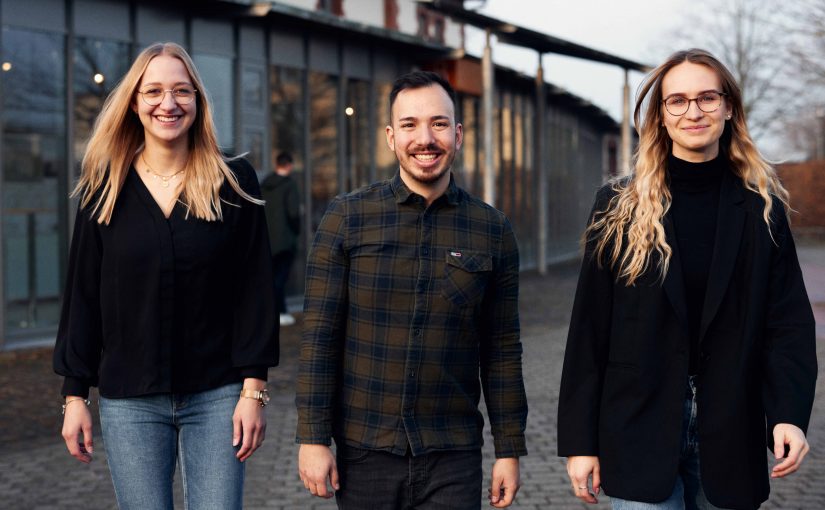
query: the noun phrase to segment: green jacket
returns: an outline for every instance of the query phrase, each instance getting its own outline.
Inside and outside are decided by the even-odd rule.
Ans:
[[[273,173],[266,178],[261,185],[262,198],[266,201],[265,208],[265,213],[268,229],[272,255],[287,251],[295,251],[297,247],[297,240],[300,230],[300,196],[297,184],[291,177],[278,175]]]

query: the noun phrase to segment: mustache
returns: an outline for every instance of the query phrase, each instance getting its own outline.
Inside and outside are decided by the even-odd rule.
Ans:
[[[412,148],[411,152],[436,152],[440,153],[444,151],[441,148],[434,144],[429,144],[425,146],[417,146]]]

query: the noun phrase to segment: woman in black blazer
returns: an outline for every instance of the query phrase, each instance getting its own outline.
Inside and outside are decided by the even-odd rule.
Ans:
[[[576,497],[594,504],[602,486],[616,508],[757,508],[768,498],[770,477],[781,477],[796,471],[808,450],[805,432],[812,407],[817,369],[814,322],[787,219],[787,194],[770,165],[761,157],[747,131],[740,89],[728,70],[708,52],[695,49],[675,53],[649,75],[641,89],[634,116],[640,139],[632,175],[600,189],[584,236],[585,253],[571,320],[559,397],[558,432],[559,455],[568,457],[568,471]],[[770,471],[767,464],[766,445],[777,459]]]

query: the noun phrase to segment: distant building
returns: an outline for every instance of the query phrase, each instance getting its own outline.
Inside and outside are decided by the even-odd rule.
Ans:
[[[2,204],[0,271],[2,293],[0,349],[54,339],[76,201],[69,198],[92,125],[103,101],[141,48],[155,41],[177,41],[190,51],[204,79],[214,108],[220,143],[228,153],[244,153],[262,175],[271,170],[277,152],[288,150],[296,157],[295,179],[301,184],[304,204],[303,242],[290,287],[294,296],[301,295],[306,247],[331,197],[396,173],[396,162],[384,139],[391,82],[399,74],[418,67],[444,72],[459,91],[458,114],[466,129],[465,145],[455,170],[459,182],[481,195],[484,150],[494,150],[497,204],[513,221],[521,248],[523,269],[536,267],[538,235],[537,178],[539,170],[549,173],[546,259],[550,261],[574,256],[593,194],[607,173],[615,173],[618,124],[604,112],[576,96],[546,85],[546,146],[540,170],[533,165],[535,79],[501,67],[496,70],[495,144],[489,148],[480,143],[480,65],[474,57],[455,57],[454,49],[463,47],[464,27],[409,0],[168,1],[92,0],[0,0],[0,200]]]

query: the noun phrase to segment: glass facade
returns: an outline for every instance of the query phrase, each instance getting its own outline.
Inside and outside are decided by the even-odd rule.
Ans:
[[[397,160],[393,152],[389,149],[386,139],[386,128],[390,123],[389,97],[392,87],[392,83],[382,82],[375,84],[375,153],[376,179],[380,180],[389,178],[395,175],[398,170],[398,165]]]
[[[275,168],[275,159],[280,152],[287,152],[292,155],[294,162],[292,176],[298,185],[302,197],[306,197],[305,131],[306,119],[304,104],[304,78],[305,74],[303,70],[278,66],[270,66],[270,104],[271,120],[270,124],[271,142],[271,155],[269,168]],[[303,289],[307,248],[306,230],[304,227],[286,289],[287,295],[301,294]]]
[[[310,118],[310,168],[312,173],[311,182],[311,212],[310,216],[312,232],[316,230],[329,203],[339,192],[338,179],[338,149],[339,137],[337,117],[338,107],[338,77],[320,72],[309,72]]]
[[[73,179],[79,175],[80,164],[95,121],[102,108],[105,99],[128,70],[130,63],[130,48],[128,43],[84,37],[77,37],[74,44],[72,89],[73,97],[73,116],[74,120],[73,145],[74,164],[73,169]]]
[[[213,119],[216,127],[219,145],[223,151],[231,154],[234,150],[234,113],[233,60],[228,57],[202,54],[191,56],[206,87],[212,110]]]
[[[221,148],[231,155],[243,151],[263,179],[271,172],[278,152],[290,152],[295,162],[293,174],[302,196],[302,235],[287,290],[294,305],[302,293],[307,248],[332,197],[398,173],[398,162],[386,143],[385,129],[390,120],[389,99],[393,77],[415,66],[426,67],[427,62],[403,62],[398,56],[411,48],[393,49],[395,42],[370,33],[373,43],[351,42],[346,33],[332,34],[322,24],[299,31],[289,28],[290,21],[269,17],[267,21],[219,17],[217,12],[187,12],[113,0],[100,4],[79,0],[64,4],[74,8],[75,16],[45,16],[43,20],[31,20],[31,10],[11,8],[24,5],[24,0],[4,0],[0,69],[0,196],[2,211],[0,273],[3,292],[1,349],[36,338],[52,340],[56,326],[76,201],[69,198],[94,123],[108,95],[128,69],[133,56],[149,42],[162,38],[188,42],[210,100]],[[508,75],[496,81],[492,147],[484,147],[481,99],[476,93],[460,93],[455,113],[464,126],[464,143],[453,168],[457,183],[476,196],[483,196],[485,150],[493,151],[496,206],[509,214],[520,243],[523,268],[536,267],[538,169],[534,168],[534,82]],[[604,128],[594,128],[569,100],[548,97],[542,169],[549,174],[548,258],[567,257],[578,250],[578,237],[602,170]]]
[[[64,35],[5,27],[2,31],[2,138],[2,205],[3,221],[2,232],[5,334],[10,337],[55,326],[58,319],[60,292],[66,260],[65,254],[68,207],[68,182],[66,176],[66,89]]]
[[[347,100],[344,109],[346,132],[344,137],[346,164],[345,170],[346,174],[346,189],[353,190],[371,183],[370,168],[371,164],[369,138],[369,85],[367,81],[349,79],[347,85]]]

